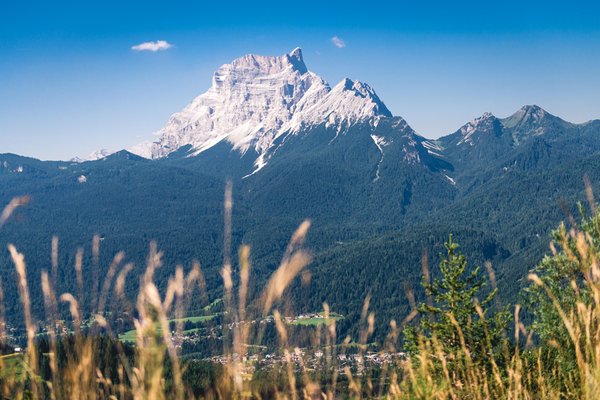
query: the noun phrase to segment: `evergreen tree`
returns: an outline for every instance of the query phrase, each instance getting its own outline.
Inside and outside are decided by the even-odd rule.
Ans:
[[[477,300],[485,286],[478,267],[470,271],[465,256],[458,251],[458,245],[450,236],[445,245],[447,255],[441,257],[440,267],[441,277],[430,283],[424,280],[423,285],[430,301],[418,305],[420,317],[418,327],[410,327],[405,330],[405,351],[414,356],[421,352],[423,345],[440,349],[447,355],[454,357],[467,351],[473,362],[486,363],[490,356],[497,356],[499,348],[505,337],[505,330],[510,316],[507,309],[493,311],[490,306],[497,293],[496,289],[489,291],[482,301]]]
[[[568,332],[564,318],[566,316],[579,338],[579,346],[592,354],[589,343],[595,343],[597,337],[584,332],[597,332],[600,326],[597,299],[599,289],[597,260],[600,259],[600,213],[587,218],[584,208],[579,205],[582,220],[577,229],[568,230],[563,223],[552,233],[553,241],[552,246],[553,254],[546,256],[532,271],[539,280],[534,280],[525,292],[529,311],[533,316],[533,328],[546,361],[543,366],[549,370],[558,370],[567,375],[577,377],[579,368],[576,358],[573,339]],[[559,308],[565,314],[560,315]],[[566,388],[567,391],[575,388]]]

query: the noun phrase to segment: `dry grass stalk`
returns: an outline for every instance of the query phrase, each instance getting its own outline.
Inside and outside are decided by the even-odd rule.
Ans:
[[[285,290],[289,285],[302,270],[307,265],[312,261],[312,257],[308,252],[297,248],[303,244],[310,225],[310,221],[304,221],[294,234],[282,261],[279,267],[271,277],[264,292],[264,297],[263,315],[267,315],[275,301],[279,300]]]
[[[6,319],[5,315],[4,296],[4,292],[3,287],[2,278],[0,275],[0,340],[1,340],[5,338],[7,333],[6,330]]]
[[[58,379],[59,373],[57,356],[58,352],[57,342],[56,321],[58,318],[58,307],[55,293],[51,285],[50,280],[46,271],[43,271],[41,276],[42,282],[42,288],[44,296],[45,312],[46,312],[47,320],[46,325],[49,336],[50,352],[48,355],[50,362],[50,366],[52,378],[52,385],[50,390],[52,397],[56,397],[54,391],[60,389],[60,384]]]
[[[15,247],[11,243],[8,248],[19,278],[18,283],[19,292],[23,309],[27,334],[27,358],[28,362],[25,366],[30,377],[32,394],[35,399],[38,395],[39,391],[37,375],[38,362],[37,361],[37,351],[35,345],[35,335],[36,329],[33,323],[31,311],[31,306],[30,295],[27,280],[26,266],[23,254],[19,253]]]
[[[0,228],[5,224],[17,208],[28,204],[32,199],[28,196],[17,197],[12,199],[10,203],[5,207],[0,215]]]

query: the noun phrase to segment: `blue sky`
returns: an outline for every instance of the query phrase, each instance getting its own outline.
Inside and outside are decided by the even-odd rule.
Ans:
[[[538,104],[554,114],[576,123],[600,117],[600,3],[596,1],[482,1],[312,2],[233,2],[167,1],[122,2],[108,1],[4,2],[0,11],[0,152],[13,152],[45,159],[66,159],[101,148],[120,149],[152,137],[171,115],[209,87],[213,70],[245,53],[281,55],[300,45],[309,68],[334,84],[346,76],[369,83],[395,115],[403,116],[419,134],[434,138],[454,131],[466,122],[488,110],[502,118],[525,104]],[[134,51],[130,47],[141,43],[163,39],[174,46],[162,52]],[[342,39],[346,46],[338,49],[332,41],[333,36]]]

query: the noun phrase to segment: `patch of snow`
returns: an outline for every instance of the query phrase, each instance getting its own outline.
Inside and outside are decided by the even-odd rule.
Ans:
[[[384,157],[384,153],[383,148],[388,145],[390,144],[384,137],[378,136],[374,134],[371,134],[370,136],[378,149],[381,155],[377,165],[376,174],[376,175],[373,181],[374,182],[380,179],[380,166],[383,161]]]
[[[428,153],[433,155],[437,157],[445,157],[442,154],[435,152],[431,150],[427,149],[427,151]]]
[[[407,128],[408,126],[407,122],[403,119],[401,118],[399,118],[393,122],[392,127],[393,128],[398,128],[401,130],[403,130]]]
[[[69,161],[75,163],[80,163],[88,161],[95,161],[103,159],[114,153],[115,152],[107,149],[101,149],[96,151],[95,151],[90,154],[86,157],[80,157],[76,156]]]
[[[420,163],[420,157],[418,152],[414,147],[414,145],[410,145],[410,142],[409,144],[410,148],[406,146],[403,146],[403,151],[405,154],[403,159],[409,164],[412,165]]]
[[[391,144],[391,141],[389,141],[384,137],[373,134],[370,135],[370,136],[374,142],[381,152],[383,152],[382,149],[382,148]]]
[[[444,177],[453,185],[456,185],[456,180],[451,177],[445,174],[444,173]]]
[[[427,150],[438,151],[443,151],[443,148],[437,143],[433,141],[425,140],[427,141],[423,141],[422,144]]]

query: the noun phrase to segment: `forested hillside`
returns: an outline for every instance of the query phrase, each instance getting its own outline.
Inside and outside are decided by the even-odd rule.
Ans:
[[[0,155],[0,201],[7,204],[14,196],[31,195],[30,204],[20,208],[0,233],[3,248],[12,242],[26,255],[34,294],[39,291],[39,273],[50,268],[51,237],[59,237],[59,290],[76,291],[75,258],[78,246],[84,248],[85,287],[92,289],[94,277],[103,276],[113,256],[122,249],[135,267],[127,282],[127,291],[135,293],[151,239],[156,241],[165,255],[165,266],[156,273],[160,284],[180,264],[189,269],[193,260],[201,261],[211,298],[221,298],[222,282],[219,274],[223,255],[223,196],[226,180],[233,181],[233,249],[244,243],[252,245],[253,279],[258,288],[276,267],[291,232],[305,217],[313,221],[308,243],[314,254],[312,284],[293,293],[297,312],[319,311],[325,301],[336,311],[347,315],[342,324],[352,330],[361,301],[370,293],[384,320],[399,318],[408,311],[405,295],[406,287],[418,288],[421,274],[421,255],[426,253],[430,264],[435,264],[443,240],[452,232],[474,262],[492,261],[504,297],[514,298],[527,272],[546,250],[549,230],[576,210],[576,202],[586,201],[584,176],[595,186],[600,181],[599,124],[595,122],[582,125],[569,124],[536,107],[526,107],[503,121],[488,114],[435,143],[419,137],[401,118],[380,118],[378,124],[357,124],[340,136],[333,128],[319,127],[289,137],[265,168],[247,177],[246,172],[251,162],[223,144],[191,158],[184,148],[163,159],[148,160],[123,151],[93,162],[45,162],[8,154]],[[0,255],[8,318],[18,325],[20,315],[12,271],[7,252]],[[101,237],[101,259],[96,272],[90,252],[93,234]],[[32,297],[35,311],[43,309],[41,296]],[[372,137],[386,137],[385,146],[378,147]]]

